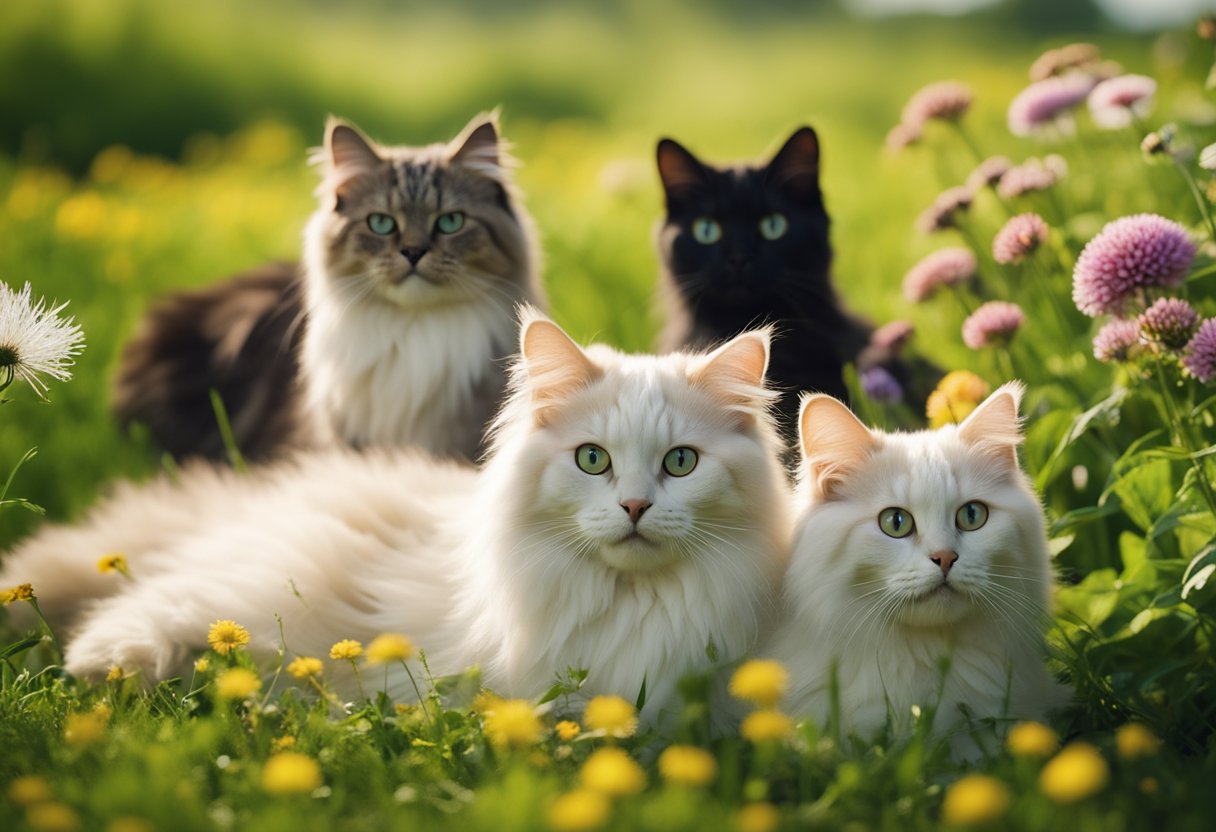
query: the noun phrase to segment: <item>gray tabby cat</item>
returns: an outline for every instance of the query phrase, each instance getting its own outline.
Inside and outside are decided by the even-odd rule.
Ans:
[[[178,456],[218,456],[224,451],[208,392],[215,388],[226,406],[238,447],[249,458],[266,458],[297,445],[418,445],[438,455],[474,459],[480,454],[484,427],[498,407],[505,385],[505,360],[514,350],[516,304],[543,304],[533,223],[519,201],[493,115],[480,115],[450,143],[418,147],[380,147],[352,126],[332,118],[327,126],[324,148],[313,158],[323,172],[318,208],[305,228],[303,265],[275,264],[199,292],[177,294],[152,309],[141,333],[125,348],[116,382],[114,408],[121,423],[144,422],[162,447]]]

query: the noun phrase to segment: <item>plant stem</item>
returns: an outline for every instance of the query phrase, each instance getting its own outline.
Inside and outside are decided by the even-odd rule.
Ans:
[[[1184,423],[1178,411],[1168,384],[1160,357],[1158,355],[1154,362],[1158,382],[1174,435],[1174,441],[1190,455],[1196,452],[1188,426]],[[1196,482],[1210,512],[1216,515],[1216,495],[1207,476],[1205,458],[1190,460],[1196,474]]]

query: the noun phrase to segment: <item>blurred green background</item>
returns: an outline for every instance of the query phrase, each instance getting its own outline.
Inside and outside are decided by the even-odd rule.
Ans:
[[[849,303],[878,322],[911,316],[919,323],[923,350],[947,366],[967,357],[941,307],[907,310],[898,288],[907,267],[940,242],[917,234],[912,222],[940,188],[957,183],[975,162],[961,145],[955,155],[884,154],[883,140],[908,96],[926,82],[963,79],[977,92],[971,122],[986,153],[1049,152],[1009,138],[1003,127],[1007,103],[1027,82],[1026,67],[1041,50],[1079,39],[1093,41],[1130,71],[1152,72],[1180,109],[1199,96],[1208,61],[1185,32],[1159,36],[1122,30],[1088,0],[997,2],[970,16],[855,18],[849,12],[875,2],[556,2],[313,2],[214,0],[194,4],[140,0],[6,0],[0,12],[0,279],[70,303],[89,343],[69,384],[54,384],[49,406],[18,390],[0,415],[0,469],[36,445],[41,454],[20,473],[13,490],[62,518],[81,511],[106,479],[152,471],[161,463],[144,438],[119,435],[107,416],[107,385],[119,348],[150,300],[172,288],[202,285],[266,260],[295,257],[316,177],[304,162],[329,113],[347,116],[383,143],[446,142],[476,112],[500,106],[503,128],[522,164],[518,179],[543,235],[545,280],[555,315],[578,339],[603,339],[629,349],[647,349],[660,323],[652,235],[662,207],[652,151],[659,136],[673,136],[707,160],[752,159],[774,151],[796,126],[809,122],[822,136],[826,201],[835,221],[836,280]],[[0,544],[8,544],[35,521],[30,514],[0,514]],[[1110,211],[1135,208],[1135,193],[1112,194]]]

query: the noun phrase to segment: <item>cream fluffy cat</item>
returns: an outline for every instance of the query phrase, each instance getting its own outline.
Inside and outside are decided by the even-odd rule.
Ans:
[[[274,655],[279,643],[279,614],[290,654],[322,656],[338,638],[369,639],[382,631],[405,632],[427,651],[431,668],[442,675],[480,664],[486,685],[505,695],[536,697],[569,667],[589,669],[586,694],[613,692],[633,700],[645,680],[648,698],[642,717],[656,720],[684,672],[710,668],[707,647],[712,641],[724,663],[750,652],[772,613],[789,543],[788,496],[768,407],[773,394],[763,387],[769,340],[767,331],[745,333],[706,355],[628,356],[600,345],[581,350],[555,323],[526,312],[508,401],[497,420],[491,454],[481,472],[403,452],[320,451],[244,475],[200,465],[184,470],[180,483],[127,489],[99,506],[81,526],[45,530],[7,557],[0,582],[32,582],[44,609],[66,632],[66,667],[73,673],[98,678],[113,664],[156,681],[184,671],[216,618],[232,618],[252,631],[251,651],[262,660]],[[115,549],[126,554],[133,580],[95,574],[98,557]],[[388,684],[396,696],[409,696],[411,688],[398,668]]]
[[[965,755],[973,749],[963,733],[964,709],[977,718],[1042,718],[1048,708],[1062,703],[1061,691],[1046,670],[1043,630],[1050,601],[1051,573],[1041,505],[1018,464],[1020,384],[1011,383],[999,388],[960,425],[912,434],[885,434],[869,430],[842,404],[827,395],[805,398],[799,419],[803,457],[800,496],[806,506],[798,524],[785,585],[785,618],[764,651],[788,665],[792,679],[786,706],[796,715],[813,717],[822,725],[838,715],[845,735],[855,732],[867,740],[890,719],[896,734],[908,733],[914,704],[927,714],[936,708],[933,732],[952,735],[952,748]]]

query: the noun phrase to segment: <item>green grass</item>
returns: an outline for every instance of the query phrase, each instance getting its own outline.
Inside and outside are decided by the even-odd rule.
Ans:
[[[1053,143],[1016,140],[1004,129],[1004,110],[1044,42],[970,21],[851,23],[831,14],[729,16],[692,4],[636,4],[431,12],[376,3],[341,12],[318,5],[61,1],[0,8],[0,279],[67,301],[89,342],[71,382],[53,386],[49,405],[16,388],[0,413],[0,471],[37,446],[12,487],[60,521],[79,516],[112,479],[152,474],[162,463],[143,436],[122,436],[107,417],[107,384],[121,346],[152,298],[296,252],[315,177],[302,163],[330,111],[350,117],[382,141],[414,143],[448,139],[476,112],[497,106],[522,165],[518,179],[543,235],[545,282],[555,317],[578,338],[647,350],[660,324],[652,233],[662,205],[652,157],[656,139],[670,134],[710,161],[764,156],[802,122],[820,131],[839,287],[849,304],[879,322],[907,316],[918,325],[917,349],[940,364],[1003,381],[1003,359],[966,350],[958,336],[963,311],[946,297],[910,307],[899,292],[903,274],[921,255],[944,244],[978,244],[984,284],[966,303],[999,296],[1018,300],[1029,319],[1007,358],[1031,387],[1025,462],[1045,498],[1063,584],[1053,631],[1054,667],[1077,687],[1077,701],[1052,724],[1061,735],[1096,743],[1112,767],[1110,784],[1078,805],[1058,806],[1039,790],[1040,763],[995,749],[976,767],[1007,784],[1015,799],[1005,823],[1012,828],[1201,828],[1216,767],[1212,586],[1185,582],[1209,563],[1216,522],[1194,489],[1193,467],[1162,433],[1164,397],[1134,371],[1097,364],[1089,354],[1093,324],[1070,307],[1070,261],[1108,219],[1156,210],[1203,234],[1200,212],[1173,167],[1143,161],[1133,131],[1097,133],[1082,116],[1077,137]],[[340,707],[274,690],[244,704],[216,698],[212,671],[181,687],[143,693],[134,679],[91,687],[61,676],[46,645],[5,657],[0,686],[0,817],[52,829],[7,792],[17,774],[36,772],[90,829],[135,816],[158,828],[537,828],[600,738],[563,742],[547,731],[536,748],[508,752],[491,746],[463,688],[447,690],[439,721],[381,700]],[[825,736],[805,723],[790,741],[755,748],[736,736],[713,743],[720,775],[701,792],[661,783],[652,737],[624,741],[646,767],[650,789],[614,805],[615,828],[733,828],[741,804],[771,801],[789,827],[937,828],[944,790],[964,771],[923,738],[873,743]],[[986,248],[1008,213],[990,194],[977,200],[963,234],[919,235],[913,221],[941,188],[959,183],[977,160],[953,130],[931,124],[924,146],[888,155],[882,138],[915,88],[943,77],[967,81],[978,98],[964,125],[984,154],[1065,155],[1071,171],[1052,197],[1027,197],[1015,209],[1041,211],[1055,231],[1030,270],[995,266]],[[1162,83],[1151,126],[1174,120],[1197,148],[1213,141],[1213,96],[1201,87],[1213,53],[1187,32],[1152,44],[1147,38],[1100,38],[1108,55]],[[278,737],[320,761],[325,786],[309,795],[274,797],[261,788],[261,773]],[[1145,722],[1166,744],[1158,756],[1126,761],[1114,749],[1113,730],[1130,721]],[[65,719],[104,701],[111,714],[95,742],[64,738]],[[26,511],[0,513],[0,545],[9,545],[41,521]],[[1216,312],[1211,276],[1189,282],[1187,294],[1205,316]],[[692,684],[682,742],[702,743],[700,699]],[[1132,393],[1080,429],[1079,415],[1125,385]],[[1193,407],[1207,396],[1196,382],[1182,379],[1169,395]],[[1194,441],[1213,442],[1211,415],[1200,409],[1193,420]],[[874,419],[895,426],[920,417],[873,407]],[[1210,241],[1195,270],[1211,263]]]

